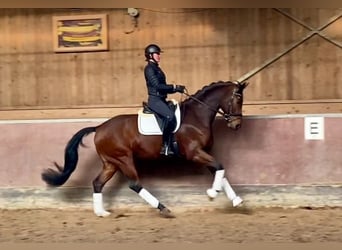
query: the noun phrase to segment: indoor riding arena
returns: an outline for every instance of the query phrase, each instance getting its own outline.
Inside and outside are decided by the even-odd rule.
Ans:
[[[342,9],[302,8],[208,8],[134,8],[88,9],[65,8],[51,9],[14,9],[0,9],[1,42],[0,47],[0,152],[1,161],[0,184],[0,243],[153,243],[157,242],[182,243],[252,243],[256,242],[299,243],[342,242]],[[146,82],[144,76],[145,59],[144,49],[150,43],[159,45],[163,51],[160,65],[167,77],[167,83],[185,85],[189,95],[178,93],[167,96],[181,103],[211,83],[220,81],[245,82],[250,84],[243,90],[242,127],[237,130],[229,129],[221,114],[217,113],[212,124],[213,146],[207,150],[224,168],[226,177],[235,193],[244,201],[236,207],[223,191],[218,193],[216,198],[209,198],[206,191],[212,187],[214,177],[208,170],[180,157],[161,157],[156,160],[137,160],[135,164],[143,187],[169,208],[175,218],[165,218],[139,194],[130,189],[127,178],[119,171],[105,185],[103,193],[103,206],[111,215],[100,217],[93,212],[93,182],[103,167],[94,145],[94,132],[83,138],[84,146],[78,147],[78,166],[65,184],[55,187],[47,185],[42,179],[42,172],[49,168],[55,169],[54,162],[63,166],[66,145],[76,132],[86,127],[99,125],[114,116],[138,113],[147,99]],[[207,106],[197,104],[204,112]]]

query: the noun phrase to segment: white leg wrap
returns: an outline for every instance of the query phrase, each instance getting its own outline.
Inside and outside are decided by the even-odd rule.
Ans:
[[[143,187],[138,194],[139,194],[140,198],[141,197],[154,208],[158,208],[159,203],[158,199],[157,199],[150,193],[145,189]]]
[[[215,173],[214,182],[213,180],[212,188],[208,189],[207,191],[207,195],[211,198],[215,198],[217,196],[218,192],[222,190],[222,180],[224,176],[225,171],[223,169],[221,170],[217,170]]]
[[[223,183],[223,188],[227,196],[232,202],[234,207],[235,207],[241,204],[243,200],[238,196],[235,193],[228,181],[227,178],[223,178],[222,185]]]
[[[236,195],[234,191],[228,181],[227,178],[223,178],[222,182],[223,188],[227,196],[230,200],[233,200],[236,196]]]
[[[103,198],[102,193],[93,193],[93,206],[94,212],[96,215],[100,217],[104,217],[110,215],[110,213],[104,210],[103,203]]]
[[[217,191],[221,191],[222,189],[222,180],[224,176],[225,170],[217,170],[215,173],[214,181],[212,186],[212,190],[213,189]]]

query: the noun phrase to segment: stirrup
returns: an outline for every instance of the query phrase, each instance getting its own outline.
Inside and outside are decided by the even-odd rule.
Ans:
[[[173,148],[167,145],[163,145],[161,150],[160,153],[161,154],[166,156],[170,156],[175,154],[172,149]]]

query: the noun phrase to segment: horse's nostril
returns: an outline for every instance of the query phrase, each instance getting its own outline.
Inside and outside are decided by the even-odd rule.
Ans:
[[[242,128],[241,127],[241,124],[237,124],[235,128],[238,129]]]

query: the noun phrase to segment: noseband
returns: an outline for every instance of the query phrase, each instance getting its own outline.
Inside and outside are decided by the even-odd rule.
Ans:
[[[216,113],[218,113],[222,115],[226,122],[231,122],[232,120],[232,118],[238,117],[242,117],[242,113],[233,113],[232,110],[233,109],[232,104],[233,100],[235,96],[243,96],[239,93],[237,93],[234,89],[234,91],[228,103],[228,113],[224,112],[220,110],[217,110],[213,108],[207,104],[203,102],[195,97],[192,96],[187,93],[184,92],[185,95],[199,103],[205,106],[210,110]]]

